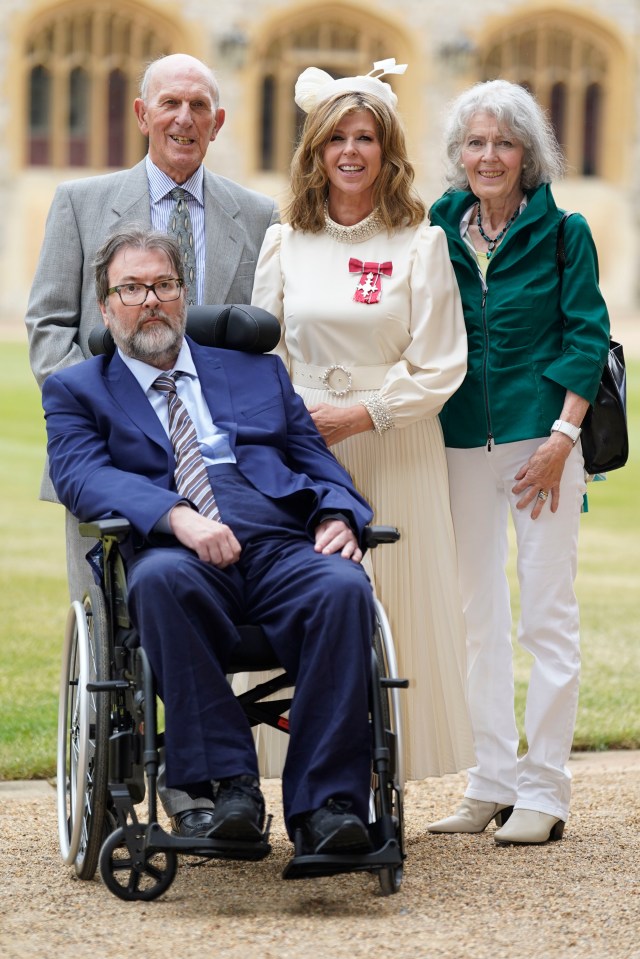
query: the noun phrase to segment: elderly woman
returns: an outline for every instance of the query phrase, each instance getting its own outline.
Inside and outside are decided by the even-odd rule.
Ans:
[[[296,102],[308,114],[292,166],[292,199],[284,223],[268,229],[256,271],[253,302],[280,317],[283,333],[279,352],[326,442],[374,507],[376,523],[398,525],[403,536],[397,546],[376,550],[371,559],[376,592],[387,612],[397,647],[400,674],[410,677],[411,687],[403,695],[406,775],[413,779],[460,770],[475,761],[466,701],[465,631],[458,586],[443,437],[437,414],[462,381],[466,368],[466,338],[460,300],[443,231],[429,226],[424,205],[412,188],[413,174],[391,85],[372,75],[337,79],[310,67],[296,83]],[[394,61],[383,61],[376,70],[401,71]]]
[[[497,843],[540,843],[561,838],[569,810],[570,774],[567,768],[576,715],[579,675],[579,615],[574,589],[579,521],[586,484],[580,442],[580,424],[597,391],[608,346],[609,320],[598,285],[597,256],[587,222],[577,214],[566,223],[566,268],[561,281],[556,265],[557,232],[562,213],[554,201],[549,183],[563,171],[563,161],[550,124],[536,101],[524,88],[500,79],[475,85],[455,100],[445,132],[451,189],[430,209],[431,223],[445,230],[463,302],[469,349],[467,378],[442,411],[461,586],[467,629],[469,698],[477,762],[470,772],[465,796],[456,814],[428,827],[437,833],[480,833],[495,818]],[[527,753],[518,759],[518,733],[515,720],[509,589],[505,573],[508,513],[515,524],[521,604],[518,641],[533,657],[525,715]]]

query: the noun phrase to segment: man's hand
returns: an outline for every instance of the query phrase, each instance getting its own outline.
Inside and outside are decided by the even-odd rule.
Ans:
[[[342,557],[360,563],[363,555],[353,531],[344,521],[337,519],[328,519],[319,524],[315,531],[315,551],[328,555],[340,551]]]
[[[169,522],[172,532],[181,543],[196,553],[201,560],[222,569],[237,562],[241,552],[241,546],[232,531],[227,525],[203,516],[185,504],[178,504],[169,513]]]

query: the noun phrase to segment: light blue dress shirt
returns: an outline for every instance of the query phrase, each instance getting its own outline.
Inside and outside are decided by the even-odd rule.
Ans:
[[[192,358],[188,343],[184,340],[174,368],[168,374],[178,371],[182,374],[177,380],[177,393],[184,404],[194,424],[203,458],[207,466],[223,463],[236,463],[236,458],[230,447],[228,433],[216,427],[201,389],[199,378]],[[162,371],[142,361],[126,356],[119,350],[120,357],[144,391],[168,436],[169,430],[168,404],[166,395],[153,388],[153,383]]]
[[[204,171],[201,165],[184,184],[177,184],[151,161],[147,154],[146,167],[149,186],[151,223],[154,229],[166,233],[170,214],[175,205],[175,200],[167,194],[178,185],[188,193],[187,203],[193,230],[196,261],[196,303],[200,305],[203,301],[206,255],[205,213],[204,202]]]

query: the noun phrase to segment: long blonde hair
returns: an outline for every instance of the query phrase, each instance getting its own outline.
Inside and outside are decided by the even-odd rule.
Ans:
[[[426,211],[425,205],[413,187],[415,172],[408,158],[404,133],[398,116],[378,98],[366,93],[353,92],[338,95],[321,102],[306,118],[300,142],[295,152],[291,166],[291,190],[292,198],[285,211],[284,217],[293,228],[315,233],[324,229],[324,207],[328,194],[328,175],[323,160],[324,150],[335,129],[344,117],[355,112],[368,111],[374,118],[381,146],[381,170],[374,184],[373,201],[387,229],[392,230],[402,226],[415,226],[423,221]]]

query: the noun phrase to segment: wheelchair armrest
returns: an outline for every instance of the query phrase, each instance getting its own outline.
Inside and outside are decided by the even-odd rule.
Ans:
[[[129,533],[131,528],[129,521],[122,517],[111,517],[113,518],[100,519],[79,524],[79,530],[81,535],[100,539],[105,536],[115,536],[119,543],[123,541]],[[367,526],[363,532],[363,545],[368,548],[374,548],[381,544],[396,543],[400,538],[400,532],[396,527],[386,526]]]
[[[400,532],[396,527],[386,526],[369,526],[364,528],[363,537],[363,545],[368,548],[374,548],[379,545],[397,542],[400,538]]]
[[[118,542],[122,542],[130,532],[131,526],[128,520],[122,517],[114,517],[110,518],[100,519],[79,524],[79,531],[82,536],[92,537],[100,539],[106,536],[113,536],[117,538]]]

